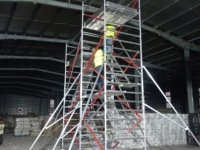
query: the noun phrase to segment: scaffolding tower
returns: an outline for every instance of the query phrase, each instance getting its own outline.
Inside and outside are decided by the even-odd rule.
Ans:
[[[157,87],[157,84],[150,74],[147,69],[143,67],[142,53],[140,1],[136,1],[128,6],[124,6],[120,4],[114,3],[104,0],[103,6],[98,11],[92,15],[86,13],[87,6],[82,3],[82,23],[80,40],[78,47],[68,44],[66,46],[65,71],[64,92],[64,96],[38,136],[30,148],[32,150],[35,144],[44,131],[59,122],[62,124],[62,130],[52,149],[55,150],[59,145],[62,150],[74,149],[85,150],[93,150],[141,149],[147,150],[149,146],[146,138],[145,127],[145,106],[158,113],[160,113],[145,103],[144,99],[143,72],[145,70]],[[108,23],[116,28],[116,34],[112,41],[111,51],[108,51],[108,46],[107,42],[108,38],[105,34]],[[95,55],[98,49],[102,49],[104,54],[104,64],[98,69],[94,67],[93,63]],[[183,128],[187,129],[192,135],[192,133],[184,122]],[[98,82],[103,82],[102,87],[98,86]],[[128,24],[133,21],[135,24]],[[170,101],[168,102],[174,108]]]
[[[83,5],[82,21],[83,20],[81,35],[81,53],[80,57],[81,59],[80,63],[81,75],[80,84],[81,94],[80,92],[81,103],[80,120],[82,120],[81,125],[81,131],[79,134],[81,142],[80,147],[84,149],[88,147],[94,148],[97,147],[101,150],[108,149],[126,148],[124,149],[142,148],[146,148],[146,140],[144,130],[145,125],[143,120],[145,113],[144,111],[143,78],[141,47],[141,37],[140,14],[139,9],[129,7],[107,1],[104,1],[104,6],[97,12],[93,15],[85,14],[87,7]],[[107,43],[108,37],[105,35],[107,23],[116,27],[116,35],[114,39],[112,39],[113,43],[112,50],[108,52],[108,47]],[[100,69],[94,68],[93,65],[94,56],[98,49],[103,49],[104,57],[104,63]],[[135,26],[125,24],[129,21],[133,21],[139,25]],[[103,80],[103,86],[101,87],[97,86],[99,80]],[[88,17],[91,19],[84,19]]]

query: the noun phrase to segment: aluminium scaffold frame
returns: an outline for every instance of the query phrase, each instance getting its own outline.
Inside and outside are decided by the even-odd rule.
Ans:
[[[187,125],[180,116],[172,104],[167,98],[151,75],[147,68],[143,66],[142,55],[141,18],[140,7],[140,1],[133,1],[132,5],[134,12],[130,11],[134,17],[128,19],[138,23],[138,26],[131,26],[127,24],[114,23],[118,28],[116,39],[113,40],[113,53],[107,53],[107,45],[106,40],[107,38],[104,33],[107,23],[106,14],[115,12],[118,13],[123,13],[127,10],[122,10],[119,5],[112,4],[119,7],[119,9],[115,11],[111,5],[107,0],[104,0],[104,4],[100,12],[94,15],[89,15],[85,13],[86,5],[82,4],[82,24],[80,41],[77,48],[69,44],[66,45],[64,88],[64,96],[51,116],[31,146],[29,150],[32,150],[44,131],[59,123],[62,123],[62,130],[52,149],[55,150],[60,145],[60,149],[64,150],[67,149],[71,150],[75,147],[80,150],[89,148],[94,149],[106,150],[110,149],[125,148],[123,143],[133,142],[132,149],[139,148],[146,150],[150,148],[146,135],[145,122],[145,107],[146,107],[157,113],[182,128],[183,128],[189,132],[198,144],[200,146],[199,142]],[[182,122],[182,125],[171,119],[145,103],[144,96],[143,72],[145,71],[169,104]],[[105,63],[98,72],[92,65],[95,52],[101,47],[103,45]],[[94,23],[94,20],[103,24],[103,30],[97,29],[91,29],[90,22]],[[103,79],[104,86],[98,89],[96,86],[100,78]],[[90,18],[85,22],[85,16]],[[134,8],[138,2],[138,9]],[[91,48],[95,48],[95,51],[91,52]],[[101,69],[103,69],[103,76],[101,73]],[[129,31],[133,31],[133,33],[129,33]],[[122,128],[118,127],[118,123]],[[106,11],[111,9],[111,12]]]

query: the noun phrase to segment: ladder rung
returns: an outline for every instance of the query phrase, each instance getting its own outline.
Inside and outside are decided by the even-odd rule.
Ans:
[[[140,43],[136,42],[129,41],[117,39],[114,39],[114,41],[116,41],[129,44],[140,46]]]
[[[116,99],[112,100],[114,99],[111,100],[107,99],[107,102],[112,102],[119,103],[124,102],[128,102],[129,104],[134,103],[142,103],[142,100],[137,100],[139,101],[133,100],[120,100]]]
[[[99,43],[97,42],[90,41],[84,40],[83,40],[83,43],[90,44],[95,46]]]
[[[140,51],[139,50],[135,50],[126,48],[125,49],[120,47],[118,47],[114,45],[113,49],[114,51],[117,50],[121,52],[122,51],[126,51],[131,53],[131,52],[135,54],[136,53],[140,53]]]
[[[121,113],[127,112],[134,113],[132,112],[140,113],[144,111],[141,109],[134,110],[126,109],[117,109],[117,111]],[[106,109],[112,111],[114,110],[112,109]]]
[[[83,35],[87,36],[92,37],[100,38],[102,36],[99,34],[92,33],[85,31],[84,30]]]
[[[142,85],[139,83],[131,83],[117,82],[111,82],[107,81],[109,82],[107,83],[116,84],[120,87],[125,87],[129,88],[136,87]]]
[[[125,118],[127,117],[121,118],[123,116],[119,115],[118,117],[116,113],[116,115],[115,118],[110,117],[108,112],[108,119],[107,120],[111,121],[115,121],[119,120],[117,121],[124,120],[132,120],[136,121],[141,119],[133,118]],[[119,117],[120,117],[120,118],[116,118]]]
[[[106,58],[113,60],[113,58],[111,57],[118,58],[129,61],[133,61],[133,59],[129,57],[117,55],[113,56],[112,54],[107,54],[108,57]],[[136,61],[139,62],[142,60],[138,59],[134,59],[135,63]]]
[[[118,31],[119,34],[121,35],[125,35],[139,38],[140,36],[135,34],[131,34],[126,32],[120,31],[122,32]]]
[[[112,66],[115,70],[116,67],[120,68],[124,68],[122,67],[126,68],[127,67],[129,69],[136,69],[134,68],[140,69],[140,67],[136,67],[131,65],[130,66],[118,64],[116,63],[109,63],[109,67],[111,68]]]
[[[131,128],[132,127],[128,128],[120,128],[120,125],[118,128],[117,126],[117,130],[122,131],[129,131]],[[111,131],[116,131],[116,129],[116,128],[110,128],[108,126],[107,131],[113,132]],[[140,130],[144,130],[144,128],[134,128],[133,131],[138,130],[136,131]]]
[[[108,141],[122,140],[133,139],[139,140],[140,139],[144,139],[143,135],[142,137],[136,137],[134,136],[130,137],[124,136],[122,137],[117,137],[116,139],[116,137],[112,139],[109,139],[108,137]]]
[[[112,95],[116,95],[129,94],[141,94],[141,92],[135,92],[129,91],[125,91],[111,90],[107,90],[107,93]]]

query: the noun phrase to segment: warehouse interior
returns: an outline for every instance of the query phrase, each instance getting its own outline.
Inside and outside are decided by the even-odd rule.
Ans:
[[[77,48],[80,39],[81,33],[82,2],[87,5],[86,13],[90,14],[84,18],[89,19],[89,15],[93,15],[103,4],[103,0],[0,0],[0,115],[6,126],[4,130],[3,142],[0,146],[1,150],[15,149],[16,144],[20,146],[16,149],[24,150],[29,148],[49,117],[63,98],[64,92],[66,44],[70,44]],[[200,0],[140,0],[143,65],[147,68],[180,115],[188,125],[200,142],[200,62]],[[186,131],[177,129],[173,124],[168,125],[173,129],[168,132],[167,138],[163,138],[162,142],[156,138],[160,131],[170,129],[164,127],[165,120],[150,110],[146,108],[147,116],[147,128],[151,128],[152,132],[152,138],[149,142],[153,149],[177,149],[184,150],[188,149],[195,150],[199,149],[197,143],[190,137]],[[174,113],[168,103],[163,97],[148,76],[144,72],[144,95],[146,103],[171,118],[176,119],[173,115]],[[22,119],[25,122],[27,118],[32,118],[33,125],[37,125],[36,133],[31,131],[26,135],[15,135],[16,123]],[[44,141],[51,141],[50,137],[57,138],[58,133],[53,131],[44,134],[48,138],[42,137],[39,145],[48,147]],[[133,4],[138,5],[139,0],[110,0],[108,1],[126,6]],[[148,127],[148,125],[155,124],[153,128]],[[158,121],[151,121],[151,117],[157,120]],[[129,22],[128,25],[135,25]]]

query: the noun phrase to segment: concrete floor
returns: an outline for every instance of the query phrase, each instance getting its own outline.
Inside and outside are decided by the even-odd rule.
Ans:
[[[2,145],[0,145],[0,150],[28,150],[35,139],[35,137],[27,136],[19,136],[17,137],[13,135],[4,135],[4,140]],[[55,141],[56,140],[46,136],[45,137],[41,137],[41,138],[35,146],[36,147],[32,150],[48,150],[52,149],[49,147],[52,147],[53,141]],[[60,150],[60,148],[56,149],[59,150]]]
[[[33,142],[35,138],[35,137],[26,136],[22,137],[16,137],[12,135],[4,135],[4,143],[0,146],[0,150],[28,150],[30,146]],[[55,141],[55,139],[48,137],[42,137],[40,141],[39,141],[34,149],[35,150],[48,150],[52,149],[52,145]],[[200,148],[198,147],[193,147],[185,145],[181,145],[183,146],[170,146],[156,147],[152,147],[151,150],[200,150]],[[57,150],[60,150],[60,148],[57,148]]]
[[[199,147],[195,147],[186,145],[183,145],[179,146],[168,146],[156,147],[152,147],[152,150],[200,150],[200,148]]]

